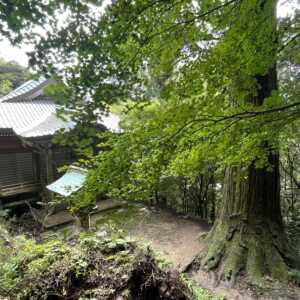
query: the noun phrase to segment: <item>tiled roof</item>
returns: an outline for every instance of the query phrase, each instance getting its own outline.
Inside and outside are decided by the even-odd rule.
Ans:
[[[43,88],[49,84],[52,80],[39,79],[41,80],[31,80],[26,82],[16,89],[0,99],[0,136],[16,134],[27,138],[32,137],[38,137],[52,135],[59,129],[69,129],[74,127],[74,123],[69,121],[64,121],[56,116],[57,106],[52,99],[46,98],[43,94]],[[101,123],[107,128],[114,131],[118,131],[118,117],[112,114],[102,117]]]
[[[43,95],[43,88],[51,82],[43,78],[36,80],[30,80],[26,82],[19,87],[0,99],[0,136],[16,134],[25,137],[36,137],[52,135],[59,129],[73,127],[73,122],[66,122],[60,119],[55,115],[57,106],[52,99],[46,99]]]
[[[14,131],[10,128],[0,128],[0,136],[11,136],[15,135]]]
[[[29,100],[31,101],[15,102],[4,102],[0,103],[0,128],[5,129],[11,129],[17,134],[26,137],[32,137],[50,135],[54,134],[55,131],[61,128],[69,128],[72,126],[71,123],[62,120],[55,116],[56,106],[53,101],[49,100]]]
[[[41,78],[38,80],[30,80],[26,82],[5,96],[0,98],[0,102],[12,102],[22,100],[22,101],[26,100],[31,99],[34,97],[40,96],[42,93],[42,88],[49,84],[50,80],[44,79],[45,78]]]
[[[55,113],[53,113],[50,115],[39,124],[36,125],[26,131],[25,131],[20,134],[24,137],[36,137],[52,135],[57,131],[61,129],[71,129],[74,127],[74,123],[70,121],[71,122],[67,122],[57,117]]]

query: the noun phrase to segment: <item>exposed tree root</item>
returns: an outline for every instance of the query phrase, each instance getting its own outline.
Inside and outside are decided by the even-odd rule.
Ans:
[[[193,299],[188,293],[185,286],[179,279],[179,273],[174,271],[172,272],[165,272],[159,269],[156,262],[151,255],[146,255],[142,260],[137,262],[135,265],[128,283],[130,290],[131,299],[156,300],[163,299],[186,300]]]
[[[56,241],[43,244],[35,244],[30,241],[24,241],[25,245],[29,244],[32,250],[27,257],[16,258],[13,262],[18,268],[16,273],[17,278],[15,286],[0,286],[0,299],[11,300],[15,299],[32,300],[38,299],[53,300],[99,299],[106,300],[116,299],[123,300],[193,300],[192,292],[187,284],[180,276],[179,271],[162,269],[150,249],[144,250],[138,248],[136,244],[120,237],[116,239],[108,236],[102,238],[92,235],[80,240],[73,239],[68,243]],[[1,284],[4,277],[0,271]],[[39,268],[34,268],[37,264]]]
[[[186,268],[186,271],[192,270],[196,270],[200,268],[206,271],[212,271],[216,274],[215,279],[217,284],[224,281],[232,287],[240,275],[250,283],[261,286],[268,280],[272,279],[287,283],[288,279],[289,260],[287,253],[287,246],[284,238],[284,234],[277,228],[276,224],[257,223],[250,225],[242,221],[237,222],[232,220],[227,222],[218,222],[213,228],[206,239],[207,243],[206,251],[196,258],[192,264]]]

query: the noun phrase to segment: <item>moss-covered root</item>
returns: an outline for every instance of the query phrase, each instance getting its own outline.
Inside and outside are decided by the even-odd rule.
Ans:
[[[216,272],[217,284],[221,281],[225,281],[232,286],[235,283],[238,276],[242,275],[252,284],[263,286],[266,278],[283,281],[288,281],[288,267],[285,261],[284,252],[285,243],[284,245],[284,239],[275,229],[275,225],[273,228],[266,224],[251,226],[247,224],[241,224],[218,223],[214,227],[206,239],[207,243],[207,249],[203,255],[199,258],[200,267],[207,271],[212,271]]]

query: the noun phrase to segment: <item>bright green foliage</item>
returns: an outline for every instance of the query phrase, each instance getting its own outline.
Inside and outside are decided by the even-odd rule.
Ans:
[[[70,196],[63,200],[63,202],[67,202],[71,212],[76,215],[84,215],[88,213],[96,203],[97,195],[99,194],[94,193],[93,188],[92,190],[85,188],[83,188],[83,189],[73,195]]]
[[[22,277],[24,274],[22,268],[22,263],[26,269],[26,276],[33,277],[40,273],[41,274],[61,255],[65,254],[66,250],[67,250],[62,244],[57,241],[53,241],[42,245],[37,244],[32,240],[27,240],[24,236],[20,236],[14,239],[14,244],[15,248],[14,250],[7,248],[6,251],[5,260],[1,261],[1,275],[0,279],[1,285],[4,289],[9,290],[17,286],[21,283]]]
[[[291,270],[289,274],[290,278],[293,282],[299,286],[300,286],[300,271],[298,270]]]
[[[78,157],[82,158],[79,164],[84,165],[88,164],[86,158],[90,158],[94,154],[97,143],[97,133],[101,130],[103,130],[95,120],[93,120],[93,112],[89,110],[82,111],[78,105],[76,111],[73,110],[72,116],[72,120],[75,121],[76,125],[71,131],[62,129],[62,130],[57,131],[53,139],[53,142],[64,146],[72,147],[77,154]],[[70,121],[71,118],[68,112],[68,108],[72,109],[72,99],[74,99],[74,94],[60,79],[60,78],[54,75],[52,79],[54,81],[46,87],[44,92],[48,96],[52,97],[60,107],[57,112],[61,119]],[[86,117],[82,117],[84,113]]]
[[[31,299],[40,299],[42,295],[46,296],[55,293],[62,296],[66,293],[68,288],[72,288],[69,281],[72,280],[70,276],[83,280],[88,276],[93,276],[94,265],[97,261],[93,261],[96,250],[112,255],[112,264],[122,264],[127,265],[133,262],[134,256],[130,250],[126,252],[127,261],[124,260],[125,250],[129,247],[129,243],[118,236],[103,240],[91,235],[89,236],[83,236],[77,243],[76,248],[58,240],[51,240],[47,242],[38,243],[23,236],[15,237],[9,247],[0,246],[5,256],[0,258],[0,295],[5,295],[5,291],[16,299],[27,295]],[[100,253],[98,259],[105,260],[109,258],[101,257]],[[116,251],[121,251],[118,255],[114,255]],[[54,290],[57,283],[57,291]]]
[[[57,17],[65,11],[68,7],[72,7],[72,9],[79,11],[86,12],[88,5],[94,2],[89,0],[85,3],[72,0],[50,0],[46,1],[34,0],[7,0],[0,3],[0,12],[1,10],[0,18],[1,22],[0,31],[1,35],[8,38],[11,42],[15,44],[19,43],[23,40],[34,42],[38,42],[39,38],[45,39],[45,30],[49,35],[51,32],[50,27],[57,25]],[[42,27],[44,31],[36,31],[37,26],[40,30]]]
[[[52,79],[53,81],[43,89],[45,94],[46,95],[54,99],[58,105],[63,105],[72,97],[72,93],[60,79],[60,78],[54,76]]]
[[[136,117],[131,118],[133,121],[131,126],[126,125],[124,133],[118,135],[105,133],[106,145],[110,146],[110,151],[99,153],[94,161],[96,167],[90,172],[87,189],[94,194],[101,193],[108,193],[112,196],[118,196],[123,198],[146,199],[153,197],[153,193],[158,187],[163,176],[186,176],[190,178],[196,177],[200,172],[205,174],[210,166],[216,163],[219,169],[231,164],[237,165],[241,163],[246,165],[248,161],[257,160],[258,167],[266,162],[266,153],[260,146],[265,139],[277,147],[277,137],[273,133],[274,128],[278,132],[283,126],[284,120],[277,122],[271,122],[277,113],[255,118],[255,124],[252,117],[241,120],[237,122],[235,118],[230,122],[218,123],[214,125],[212,121],[195,121],[193,110],[189,109],[190,100],[173,103],[158,103],[152,110],[151,117],[147,117],[147,111],[144,115],[138,110]]]
[[[9,93],[12,89],[12,85],[10,81],[5,79],[6,80],[2,80],[0,83],[0,91],[1,95],[5,95]]]
[[[125,209],[116,209],[109,211],[106,212],[98,216],[95,222],[95,227],[97,228],[108,227],[106,226],[110,227],[115,230],[113,231],[118,231],[120,230],[126,234],[127,234],[127,230],[129,230],[137,226],[137,221],[138,217],[139,207],[134,204],[128,204]]]
[[[246,165],[254,160],[258,168],[266,164],[268,154],[262,144],[267,143],[271,149],[279,149],[281,136],[287,136],[289,127],[297,121],[299,106],[297,94],[298,87],[297,54],[292,45],[296,47],[299,17],[298,12],[286,19],[275,20],[272,14],[278,2],[274,0],[188,1],[151,1],[147,0],[131,1],[121,0],[108,5],[100,18],[102,3],[79,11],[70,9],[70,18],[65,25],[52,32],[48,40],[44,40],[39,44],[34,61],[39,66],[49,66],[65,76],[67,85],[76,95],[66,105],[75,112],[73,117],[77,120],[83,133],[94,120],[98,111],[120,101],[130,101],[131,105],[121,123],[124,130],[121,135],[104,135],[104,143],[111,151],[101,153],[93,160],[95,167],[88,179],[88,193],[107,193],[128,198],[151,198],[162,176],[184,176],[192,178],[205,171],[213,164],[220,170],[229,165]],[[247,100],[256,98],[260,87],[258,77],[266,74],[278,62],[281,84],[263,104],[257,106]],[[55,59],[58,52],[60,61],[71,66],[61,70]],[[78,138],[77,143],[84,145],[87,139]],[[285,70],[292,64],[293,68],[289,68],[290,76]],[[278,31],[274,30],[277,21]],[[290,84],[291,77],[296,79]],[[85,97],[89,94],[89,102]]]
[[[284,19],[277,19],[273,17],[278,0],[237,0],[161,1],[139,0],[135,1],[119,0],[103,8],[103,1],[80,1],[80,5],[68,5],[74,1],[52,1],[48,8],[59,11],[54,4],[63,3],[68,17],[64,24],[49,22],[49,35],[41,40],[32,56],[31,63],[42,71],[55,72],[64,78],[68,90],[72,92],[72,97],[64,103],[78,123],[78,131],[69,138],[83,150],[90,144],[95,134],[91,132],[100,110],[107,109],[111,104],[127,101],[138,103],[122,122],[124,129],[122,134],[104,136],[104,144],[111,150],[100,154],[93,160],[95,167],[88,178],[87,193],[107,193],[128,198],[148,198],[152,196],[162,176],[185,176],[191,178],[206,171],[213,163],[220,171],[227,165],[247,165],[254,160],[258,168],[266,164],[269,149],[277,149],[281,147],[280,141],[291,135],[290,127],[298,128],[299,96],[299,11]],[[262,84],[258,79],[278,64],[279,84],[261,106],[254,104]],[[45,15],[52,15],[52,11],[46,10]],[[270,147],[261,147],[267,143]]]

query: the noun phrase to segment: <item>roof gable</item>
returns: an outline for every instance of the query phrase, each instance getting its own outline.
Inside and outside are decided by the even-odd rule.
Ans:
[[[0,99],[0,136],[15,134],[22,136],[26,138],[35,137],[50,136],[60,129],[71,129],[76,125],[71,121],[65,121],[61,119],[55,114],[58,107],[50,97],[45,97],[43,90],[46,86],[53,82],[53,80],[43,78],[38,80],[30,80],[26,82],[19,87]],[[118,125],[119,119],[116,115],[110,114],[107,116],[103,116],[99,122],[107,129],[114,131],[118,131]]]
[[[43,90],[52,80],[42,78],[38,80],[30,80],[26,82],[19,87],[0,99],[0,122],[1,136],[13,133],[25,137],[37,137],[53,135],[57,130],[65,128],[66,129],[71,128],[74,126],[73,122],[66,122],[57,117],[56,112],[57,106],[52,99],[44,96]]]
[[[53,81],[50,79],[41,78],[38,80],[30,80],[24,83],[20,86],[5,96],[1,97],[0,99],[0,103],[7,102],[26,101],[34,99],[43,95],[44,95],[43,89],[50,83]]]

